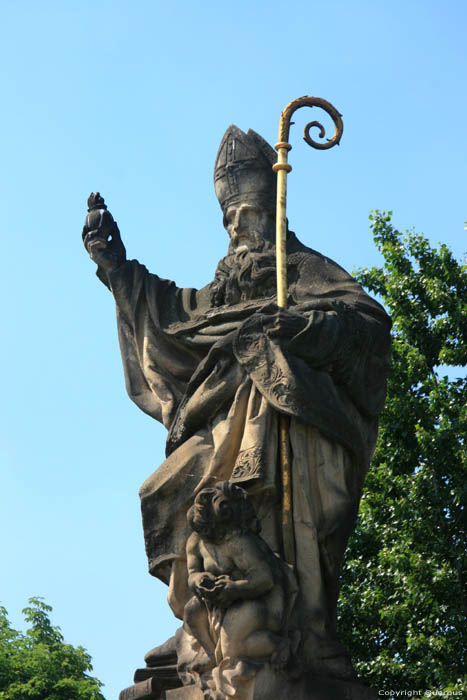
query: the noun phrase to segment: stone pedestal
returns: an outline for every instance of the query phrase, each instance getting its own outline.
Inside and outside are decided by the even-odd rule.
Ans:
[[[165,695],[163,696],[163,700],[204,700],[204,696],[202,691],[198,688],[194,686],[185,686],[187,687],[166,691]]]
[[[275,672],[267,663],[257,675],[254,682],[254,688],[250,700],[378,700],[377,692],[357,682],[336,680],[308,674],[296,681],[290,681]]]
[[[176,665],[168,665],[155,668],[145,668],[137,669],[134,675],[135,684],[123,690],[119,693],[119,700],[158,700],[165,697],[165,693],[172,689],[176,689],[181,688],[181,682],[177,674]]]
[[[241,700],[378,700],[377,692],[357,682],[341,681],[328,678],[307,675],[296,681],[287,680],[273,670],[270,665],[266,664],[261,669],[248,687],[242,689]],[[195,686],[188,686],[163,690],[155,679],[148,679],[123,690],[120,694],[119,700],[207,700],[202,690]],[[235,700],[235,695],[230,699]]]

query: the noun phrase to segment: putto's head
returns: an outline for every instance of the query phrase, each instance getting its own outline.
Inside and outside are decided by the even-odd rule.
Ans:
[[[204,538],[213,541],[221,541],[230,532],[242,533],[251,532],[258,534],[260,530],[260,523],[245,490],[229,481],[217,482],[215,488],[205,488],[197,494],[193,506],[188,510],[187,519],[190,527]]]
[[[232,249],[238,250],[243,247],[252,249],[257,248],[260,240],[274,241],[275,231],[276,176],[271,167],[277,161],[277,154],[265,140],[251,129],[246,134],[232,124],[225,133],[218,151],[214,171],[214,182],[217,196],[224,215],[224,225],[230,236]]]

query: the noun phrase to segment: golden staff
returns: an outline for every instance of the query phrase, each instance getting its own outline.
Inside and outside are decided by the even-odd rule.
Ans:
[[[334,122],[335,130],[333,137],[323,142],[314,141],[310,135],[310,129],[314,127],[319,128],[319,138],[323,139],[325,135],[325,129],[320,122],[316,121],[309,122],[304,128],[304,140],[312,147],[320,150],[324,150],[339,144],[343,131],[342,115],[337,111],[331,103],[321,98],[306,96],[295,99],[289,103],[281,114],[279,128],[279,139],[275,147],[278,153],[278,162],[272,166],[277,175],[276,232],[277,303],[280,308],[287,308],[286,231],[287,233],[286,216],[287,175],[293,169],[288,162],[288,152],[292,147],[288,141],[292,115],[301,106],[320,107],[327,112]],[[285,414],[279,413],[279,446],[282,486],[282,530],[284,557],[289,564],[295,565],[295,547],[292,517],[292,499],[290,445],[288,436],[289,418]]]

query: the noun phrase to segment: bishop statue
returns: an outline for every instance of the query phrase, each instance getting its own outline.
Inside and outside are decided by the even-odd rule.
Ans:
[[[287,416],[291,467],[292,524],[295,555],[288,580],[283,566],[275,568],[270,554],[264,557],[289,590],[287,618],[295,678],[302,674],[344,682],[356,680],[350,658],[336,636],[336,615],[340,571],[346,545],[357,515],[363,484],[375,445],[379,415],[384,404],[390,353],[390,320],[383,308],[337,263],[303,244],[292,230],[287,229],[287,309],[277,307],[275,237],[276,176],[271,166],[278,160],[275,150],[252,129],[245,133],[232,124],[224,134],[215,161],[214,184],[227,234],[227,255],[218,263],[213,280],[200,289],[183,288],[154,274],[136,260],[128,260],[118,228],[100,195],[91,195],[83,235],[84,245],[97,267],[97,275],[113,294],[116,304],[118,331],[127,392],[139,408],[167,428],[166,459],[139,489],[149,572],[167,584],[170,608],[183,625],[176,638],[147,655],[147,668],[159,666],[158,656],[172,655],[184,683],[199,685],[207,697],[242,697],[240,691],[222,691],[222,684],[201,680],[221,664],[214,623],[206,631],[213,643],[189,620],[187,611],[198,610],[198,599],[211,615],[219,608],[221,621],[230,607],[249,597],[265,595],[266,575],[256,589],[246,584],[254,579],[254,565],[223,557],[227,577],[214,553],[221,546],[219,533],[211,531],[212,551],[193,530],[198,519],[186,517],[194,506],[200,519],[207,500],[216,511],[231,508],[227,497],[251,504],[259,528],[249,527],[252,554],[263,550],[283,561],[283,545],[278,425],[280,416]],[[196,587],[192,566],[211,571],[205,582],[225,589],[211,606]],[[251,645],[244,645],[247,662],[258,663],[274,659]]]

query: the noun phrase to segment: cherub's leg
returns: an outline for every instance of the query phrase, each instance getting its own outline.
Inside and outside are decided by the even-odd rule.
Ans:
[[[281,640],[279,636],[274,633],[267,630],[261,630],[251,634],[243,640],[237,652],[239,656],[254,659],[267,659],[271,657],[277,648]]]
[[[236,658],[264,659],[270,657],[276,649],[280,641],[280,636],[267,628],[268,611],[264,603],[257,601],[243,601],[232,606],[226,611],[221,628],[221,645],[223,658],[231,657]]]
[[[194,595],[185,606],[184,611],[184,622],[189,631],[200,643],[210,657],[213,658],[215,653],[215,646],[209,632],[209,621],[206,606]]]

